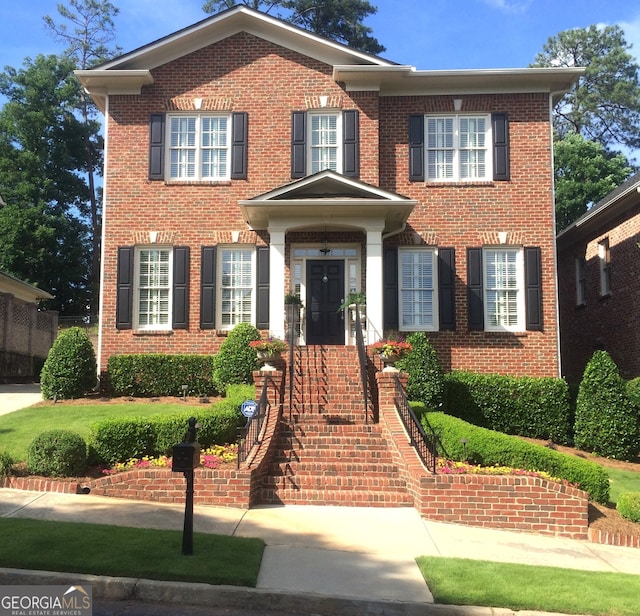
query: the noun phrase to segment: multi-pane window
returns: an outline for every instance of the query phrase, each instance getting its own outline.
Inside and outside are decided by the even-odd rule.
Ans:
[[[341,158],[339,145],[341,141],[341,128],[340,115],[336,113],[310,113],[309,118],[309,125],[310,137],[308,141],[309,147],[309,162],[311,174],[327,169],[339,172],[341,171]]]
[[[609,239],[607,238],[598,243],[598,252],[600,272],[600,286],[601,288],[600,295],[604,297],[611,294],[610,258],[610,252]]]
[[[512,248],[488,248],[483,250],[484,266],[484,286],[485,326],[487,330],[500,331],[515,331],[524,330],[524,318],[525,312],[523,288],[524,284],[524,275],[522,249]]]
[[[400,249],[399,254],[399,278],[400,286],[399,290],[400,304],[400,328],[405,331],[434,330],[438,328],[437,315],[437,300],[436,296],[437,284],[436,276],[437,266],[437,257],[434,249]]]
[[[433,181],[453,181],[486,180],[491,179],[490,116],[455,116],[438,117],[426,116],[426,139],[427,179]]]
[[[586,263],[585,258],[581,257],[575,259],[576,296],[576,306],[583,306],[586,302]]]
[[[168,248],[141,248],[136,252],[137,290],[137,326],[141,329],[168,329],[171,325],[171,293],[172,251]]]
[[[229,163],[230,131],[230,120],[228,116],[206,115],[196,115],[194,116],[170,116],[169,121],[169,149],[170,175],[171,179],[195,180],[220,180],[229,179],[230,175]]]
[[[240,323],[249,323],[253,321],[254,279],[254,250],[250,248],[233,248],[221,248],[219,263],[219,278],[220,282],[219,295],[221,309],[220,314],[221,329],[230,329]]]

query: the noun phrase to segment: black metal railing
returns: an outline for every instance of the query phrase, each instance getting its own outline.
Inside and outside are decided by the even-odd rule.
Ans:
[[[355,333],[359,364],[363,400],[365,415],[365,423],[369,424],[369,402],[368,379],[368,359],[364,342],[364,338],[362,324],[360,314],[360,307],[357,302],[354,309],[355,315]]]
[[[289,347],[288,360],[288,385],[289,413],[291,418],[293,403],[294,381],[294,351],[298,337],[300,334],[301,320],[300,312],[301,308],[299,304],[295,303],[285,305],[288,327],[286,338]]]
[[[237,467],[240,468],[240,466],[248,457],[253,447],[260,443],[259,438],[268,407],[268,403],[267,390],[270,377],[265,376],[260,397],[258,402],[256,411],[252,416],[248,417],[246,425],[238,429],[238,448]]]
[[[397,375],[395,377],[395,393],[394,402],[409,436],[411,445],[415,448],[420,458],[425,465],[432,473],[436,473],[437,457],[437,435],[433,432],[427,433],[410,406],[407,399],[405,390]]]

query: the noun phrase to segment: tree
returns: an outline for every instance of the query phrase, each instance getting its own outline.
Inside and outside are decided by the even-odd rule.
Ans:
[[[632,169],[624,155],[609,152],[598,142],[585,140],[581,135],[572,133],[555,142],[556,210],[556,230],[560,231],[566,227],[586,212],[588,208],[596,203],[628,178]]]
[[[87,304],[86,281],[88,247],[87,242],[88,230],[82,219],[87,212],[88,190],[83,178],[84,128],[74,113],[79,97],[80,86],[72,74],[73,62],[53,56],[39,56],[33,61],[27,59],[20,70],[9,67],[0,76],[0,93],[9,100],[0,111],[0,193],[8,205],[0,209],[0,268],[20,278],[34,283],[55,295],[56,299],[48,303],[48,307],[60,310],[62,314],[83,315]]]
[[[542,67],[560,66],[573,67],[585,67],[585,73],[571,91],[558,102],[554,110],[554,127],[560,139],[571,133],[580,133],[588,140],[600,142],[607,148],[621,146],[640,148],[640,88],[638,80],[638,65],[627,51],[631,46],[626,41],[622,29],[617,26],[600,27],[593,25],[588,28],[567,30],[549,39],[535,59],[533,66]]]
[[[49,15],[43,18],[47,29],[52,33],[55,39],[67,44],[64,55],[72,60],[75,68],[83,70],[95,65],[101,63],[120,52],[120,47],[108,47],[115,38],[115,28],[113,19],[120,11],[109,0],[68,0],[68,7],[61,3],[57,5],[58,14],[66,21],[58,23]],[[96,176],[101,173],[103,141],[99,131],[99,127],[95,120],[98,114],[97,109],[87,94],[81,89],[77,109],[82,121],[83,128],[84,160],[83,170],[87,176],[91,238],[90,282],[92,295],[91,303],[95,312],[97,308],[99,281],[99,268],[102,213],[100,194],[96,186]],[[74,28],[69,30],[68,24]]]
[[[232,7],[238,4],[244,4],[256,10],[266,7],[265,13],[275,7],[283,8],[287,13],[283,16],[279,15],[285,20],[317,34],[344,44],[363,52],[373,54],[378,54],[386,50],[371,34],[372,29],[362,23],[365,18],[377,12],[377,8],[365,0],[250,0],[240,3],[233,0],[208,0],[203,6],[203,10],[208,13]]]

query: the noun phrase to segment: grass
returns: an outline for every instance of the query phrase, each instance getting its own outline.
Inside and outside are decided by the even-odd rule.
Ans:
[[[451,558],[429,557],[423,556],[416,559],[436,602],[442,604],[487,606],[507,608],[514,610],[535,610],[573,614],[587,614],[595,616],[637,616],[640,593],[640,575],[587,571]]]
[[[26,460],[28,448],[32,440],[39,434],[46,431],[62,428],[76,432],[86,440],[88,439],[91,425],[96,422],[113,416],[126,417],[143,417],[155,415],[167,415],[185,411],[193,407],[183,404],[160,403],[148,404],[126,403],[115,405],[68,405],[56,404],[30,407],[0,416],[0,452],[5,452],[18,461]]]
[[[640,472],[632,471],[627,471],[609,467],[605,467],[610,479],[610,501],[613,503],[617,503],[620,494],[626,492],[635,492],[640,493]]]
[[[0,567],[81,573],[172,581],[198,582],[210,584],[255,587],[265,543],[260,539],[233,537],[209,534],[194,533],[192,555],[182,556],[182,531],[171,531],[11,518],[0,518],[0,535],[3,539],[0,555]]]

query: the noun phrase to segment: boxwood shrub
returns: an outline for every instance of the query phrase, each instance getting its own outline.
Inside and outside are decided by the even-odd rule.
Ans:
[[[256,389],[252,386],[229,386],[226,398],[202,409],[187,409],[183,412],[167,416],[154,416],[142,418],[112,418],[92,424],[89,442],[91,462],[112,465],[118,462],[125,462],[132,458],[170,454],[173,446],[183,440],[190,416],[195,416],[200,426],[198,433],[198,441],[203,448],[218,444],[235,442],[238,428],[247,421],[240,413],[240,407],[245,400],[254,397]]]
[[[29,471],[33,474],[51,477],[69,477],[82,475],[86,471],[87,459],[87,444],[79,434],[68,430],[50,430],[42,433],[35,437],[29,447],[27,461]]]
[[[183,396],[182,385],[188,385],[187,396],[206,396],[218,393],[213,383],[212,375],[213,367],[213,355],[131,354],[129,355],[112,355],[108,361],[108,376],[110,388],[113,394],[123,396],[149,397],[160,396]]]
[[[564,454],[547,447],[526,442],[518,438],[476,426],[457,418],[441,413],[425,413],[422,417],[423,425],[433,428],[439,439],[439,455],[448,459],[468,462],[485,466],[505,466],[527,470],[545,471],[554,476],[576,484],[588,493],[593,500],[606,504],[609,499],[609,480],[606,471],[600,466],[592,462]]]
[[[627,493],[623,493],[619,495],[616,507],[621,516],[635,523],[640,523],[640,493],[633,493],[629,492]]]
[[[475,425],[492,429],[503,433],[542,439],[548,439],[560,444],[569,444],[571,437],[571,413],[567,383],[562,379],[546,377],[540,378],[507,376],[491,374],[480,374],[468,372],[454,372],[445,375],[445,411],[450,415],[458,417]]]

